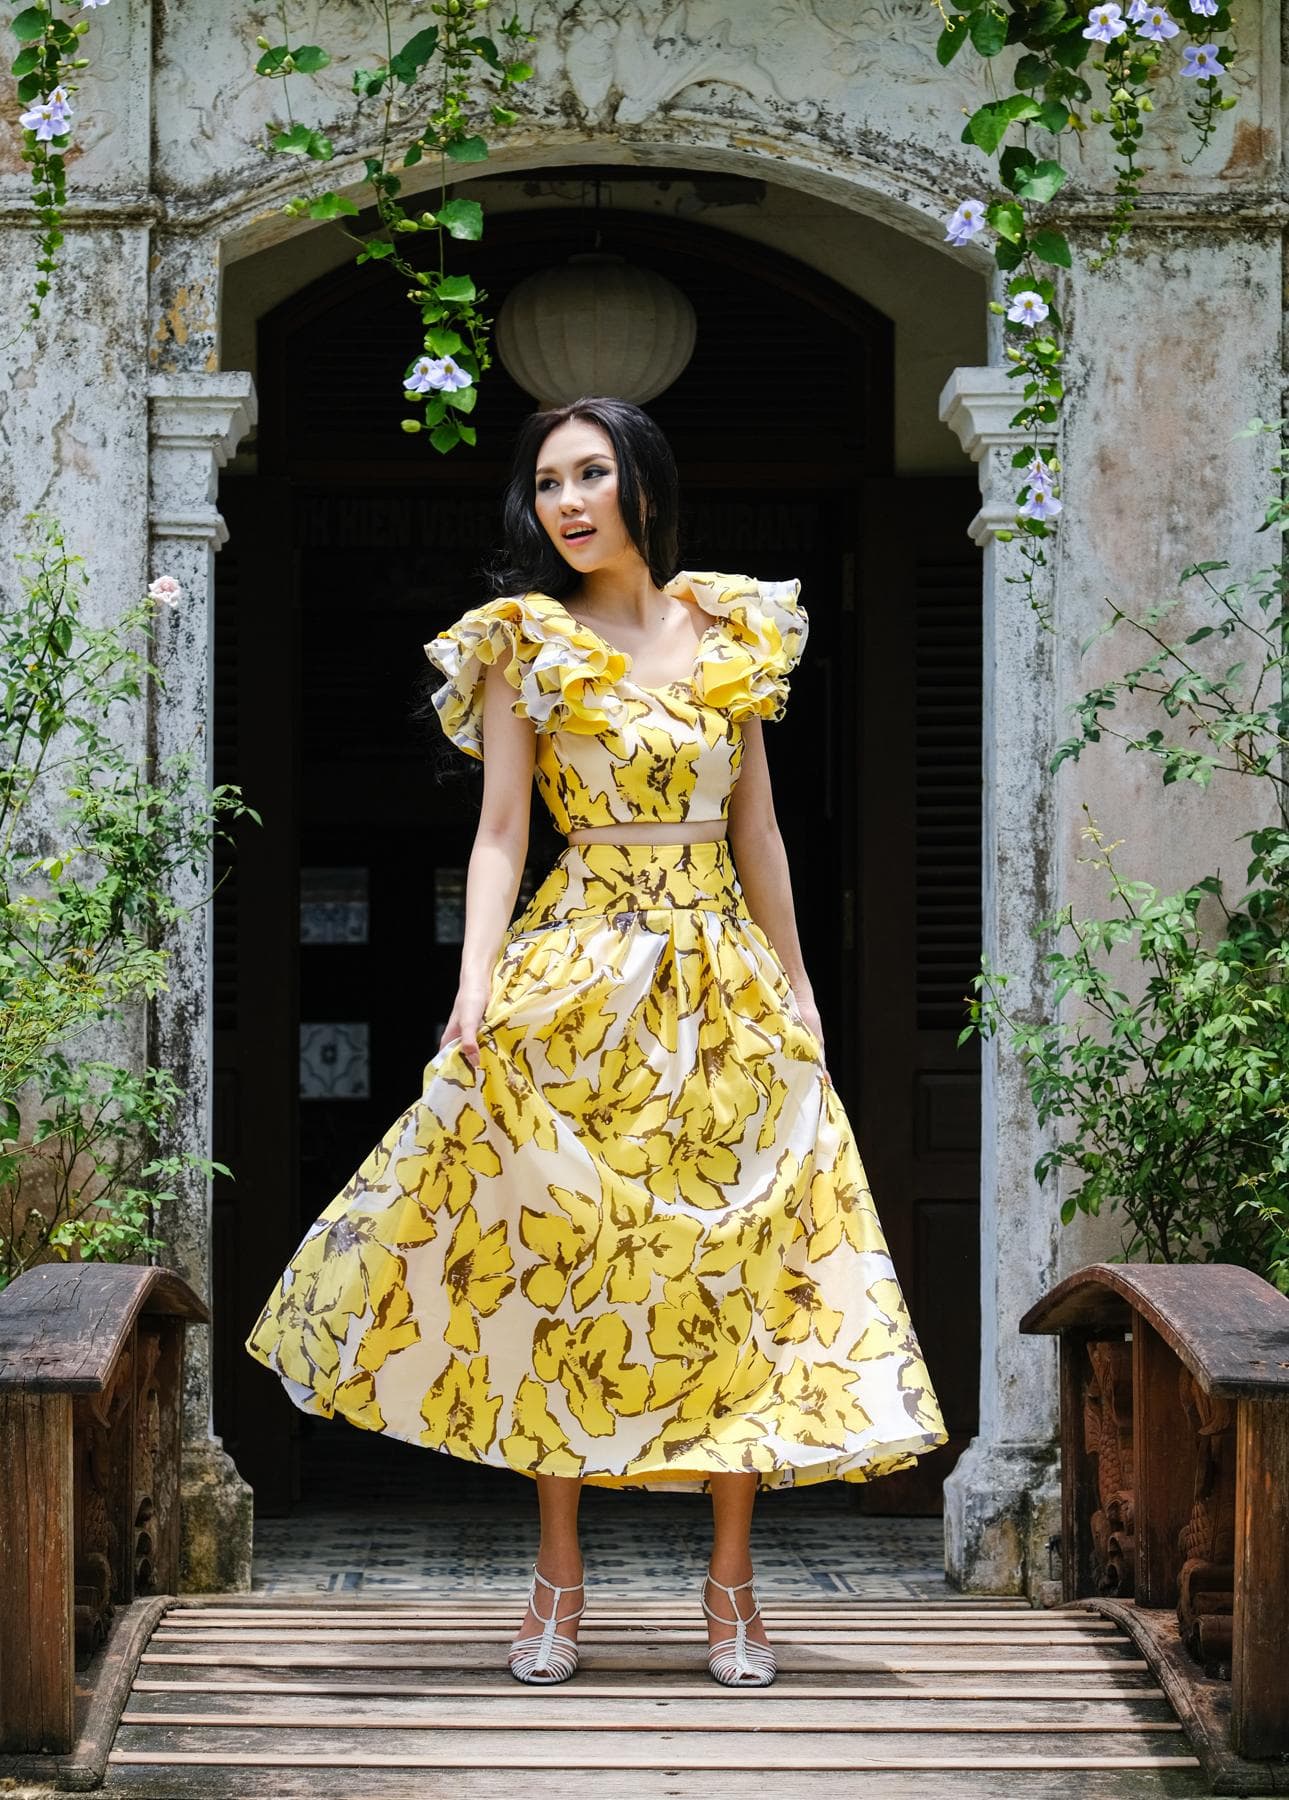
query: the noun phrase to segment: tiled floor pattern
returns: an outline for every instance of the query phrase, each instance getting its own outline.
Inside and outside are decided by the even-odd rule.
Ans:
[[[253,1585],[258,1593],[410,1594],[419,1592],[523,1594],[538,1539],[534,1484],[522,1476],[478,1466],[331,1422],[311,1422],[303,1463],[302,1497],[288,1518],[256,1516]],[[855,1595],[873,1599],[944,1595],[942,1520],[864,1516],[856,1506],[856,1488],[836,1481],[758,1495],[753,1520],[753,1557],[763,1597]],[[579,1514],[588,1588],[642,1596],[696,1593],[707,1564],[712,1506],[706,1496],[585,1488]]]

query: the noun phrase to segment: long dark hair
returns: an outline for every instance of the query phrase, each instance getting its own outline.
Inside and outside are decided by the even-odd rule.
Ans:
[[[619,506],[626,531],[645,561],[655,585],[660,587],[679,571],[679,506],[677,469],[671,447],[655,421],[637,405],[613,396],[586,396],[561,407],[538,411],[526,417],[515,439],[509,478],[502,494],[502,546],[496,558],[480,572],[492,598],[536,591],[561,600],[574,593],[582,577],[560,554],[536,516],[534,475],[541,446],[553,430],[572,418],[597,423],[610,439],[617,464]],[[437,779],[478,771],[439,735],[432,696],[444,679],[432,666],[418,675],[411,719],[426,730],[434,746],[431,762]]]
[[[560,554],[536,514],[534,474],[541,446],[552,431],[574,418],[598,424],[609,437],[617,464],[619,505],[626,531],[648,567],[655,585],[660,587],[678,571],[678,480],[675,460],[668,441],[653,419],[636,404],[611,396],[585,396],[563,406],[535,412],[525,420],[515,439],[511,470],[502,498],[502,552],[484,574],[493,597],[537,591],[562,599],[574,593],[582,577]]]

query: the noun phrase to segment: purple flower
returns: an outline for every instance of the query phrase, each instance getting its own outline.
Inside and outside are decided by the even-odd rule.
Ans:
[[[1209,17],[1214,16],[1218,9],[1218,0],[1190,0],[1190,9],[1193,14]]]
[[[1137,36],[1157,42],[1179,35],[1180,27],[1171,18],[1166,7],[1150,6],[1146,10],[1138,28]]]
[[[1029,499],[1018,509],[1021,516],[1044,521],[1054,517],[1062,511],[1062,502],[1047,488],[1037,482],[1031,485]]]
[[[108,4],[110,0],[82,0],[82,10],[93,10],[100,6]]]
[[[70,114],[66,109],[47,101],[41,101],[20,116],[20,123],[23,128],[34,132],[38,142],[47,142],[64,134],[70,123]]]
[[[1218,59],[1218,47],[1214,42],[1203,45],[1188,45],[1183,48],[1183,62],[1179,73],[1184,77],[1211,77],[1220,73],[1221,65]]]
[[[970,241],[983,227],[985,220],[985,204],[978,199],[970,198],[961,202],[955,211],[945,222],[948,227],[944,241],[957,245]]]
[[[1011,302],[1006,314],[1007,319],[1018,324],[1031,325],[1039,323],[1048,317],[1049,309],[1042,297],[1034,290],[1023,290],[1010,296]]]
[[[1150,9],[1150,0],[1133,0],[1125,16],[1129,22],[1138,23],[1146,17]]]
[[[1127,27],[1121,17],[1121,8],[1119,4],[1112,3],[1093,6],[1089,14],[1089,26],[1081,33],[1086,39],[1108,43],[1126,31]]]
[[[404,391],[423,393],[430,391],[452,391],[470,385],[473,378],[448,356],[438,359],[426,355],[418,359],[414,365],[411,373],[404,381]]]

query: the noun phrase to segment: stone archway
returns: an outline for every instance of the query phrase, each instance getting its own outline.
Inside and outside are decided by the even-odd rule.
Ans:
[[[946,1546],[949,1574],[963,1585],[1012,1591],[1021,1586],[1054,1525],[1055,1371],[1048,1346],[1016,1339],[1013,1320],[1050,1276],[1056,1251],[1046,1208],[1029,1205],[1030,1173],[1043,1145],[1022,1082],[992,1044],[985,1051],[982,1171],[982,1309],[986,1322],[981,1431],[946,1488]],[[1053,709],[1051,652],[1020,588],[1010,581],[1014,553],[994,536],[1008,514],[1011,392],[1003,368],[963,368],[945,390],[941,413],[980,468],[984,503],[971,532],[985,552],[985,952],[1013,973],[1013,994],[1038,996],[1042,988],[1038,953],[1025,922],[1049,910],[1051,869],[1046,859],[1016,853],[1053,814],[1044,754]],[[183,410],[229,421],[221,433],[196,434],[173,507],[209,508],[217,471],[238,424],[249,425],[253,404],[248,378],[216,371],[220,359],[215,299],[222,265],[291,237],[299,227],[264,208],[283,188],[280,181],[228,200],[194,232],[160,232],[153,273],[154,339],[166,376],[155,378],[154,415],[160,422]],[[942,239],[943,196],[932,186],[818,142],[806,150],[799,138],[761,139],[752,151],[709,126],[685,141],[648,144],[650,157],[675,166],[760,174],[772,156],[775,179],[881,220],[928,243]],[[244,1587],[249,1579],[249,1493],[210,1429],[210,1360],[197,1351],[188,1372],[186,1498],[191,1586]],[[208,1040],[210,1009],[207,927],[198,921],[176,935],[176,963],[202,980],[158,1000],[153,1021],[153,1055],[186,1056],[191,1082],[184,1145],[209,1153],[210,1089],[190,1046]],[[191,574],[195,601],[171,679],[180,699],[174,718],[206,716],[209,700],[209,560],[223,526],[209,509],[196,535]],[[557,131],[535,143],[508,145],[490,167],[533,170],[554,162],[613,162],[639,153],[639,145],[616,135],[593,139]],[[178,1265],[199,1290],[209,1292],[209,1193],[193,1184],[167,1222]]]

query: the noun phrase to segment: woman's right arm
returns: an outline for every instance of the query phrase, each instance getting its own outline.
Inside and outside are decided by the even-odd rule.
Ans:
[[[528,848],[532,780],[535,761],[535,731],[531,721],[512,712],[515,691],[503,674],[510,652],[486,669],[483,706],[484,782],[481,812],[467,871],[465,924],[458,992],[439,1047],[459,1036],[461,1051],[477,1070],[479,1059],[477,1032],[489,997],[494,967],[513,912]]]

